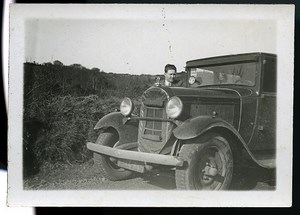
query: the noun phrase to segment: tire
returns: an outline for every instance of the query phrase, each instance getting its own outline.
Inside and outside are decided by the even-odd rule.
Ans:
[[[133,173],[133,172],[124,169],[119,167],[115,164],[113,162],[109,156],[104,155],[96,153],[94,153],[94,164],[99,171],[102,176],[109,180],[114,181],[124,180],[132,177]],[[113,147],[118,142],[119,138],[119,137],[116,131],[106,131],[108,132],[101,133],[96,141],[96,144]]]
[[[226,139],[216,134],[211,134],[206,142],[201,142],[194,144],[186,144],[182,146],[178,156],[185,161],[186,161],[184,166],[176,169],[175,176],[177,189],[196,190],[224,190],[228,189],[231,183],[233,172],[233,155],[229,145]]]

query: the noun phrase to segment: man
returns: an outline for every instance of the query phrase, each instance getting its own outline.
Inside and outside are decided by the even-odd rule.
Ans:
[[[154,84],[157,86],[162,86],[175,87],[179,87],[183,86],[183,81],[179,80],[176,79],[176,74],[177,70],[175,66],[171,64],[167,64],[165,67],[164,72],[165,79],[163,81],[159,81],[158,79],[158,83]]]
[[[218,78],[219,83],[222,84],[228,83],[227,82],[227,75],[224,73],[219,73]]]

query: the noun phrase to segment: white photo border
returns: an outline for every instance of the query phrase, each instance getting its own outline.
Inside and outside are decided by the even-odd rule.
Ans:
[[[108,5],[42,5],[10,4],[10,43],[9,66],[9,100],[8,123],[8,202],[9,206],[115,206],[122,207],[126,206],[155,207],[254,207],[288,207],[292,205],[292,154],[293,120],[293,83],[294,61],[294,5],[144,5],[124,5],[120,4]],[[134,191],[72,190],[47,191],[43,190],[23,190],[22,164],[23,100],[23,64],[25,60],[25,21],[32,18],[45,19],[113,19],[117,18],[128,19],[154,19],[161,16],[160,11],[163,6],[167,10],[169,19],[196,19],[249,20],[274,20],[277,24],[277,45],[278,67],[277,108],[277,171],[276,190],[272,191],[220,191],[216,192],[192,191]]]

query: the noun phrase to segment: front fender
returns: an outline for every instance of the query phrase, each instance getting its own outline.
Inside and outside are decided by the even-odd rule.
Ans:
[[[119,112],[114,112],[106,115],[98,121],[94,128],[95,129],[105,130],[109,128],[113,128],[118,132],[119,136],[119,143],[121,144],[128,143],[137,142],[138,138],[138,122],[134,121],[127,121],[126,123],[125,117]]]
[[[239,135],[232,125],[223,120],[219,118],[214,118],[206,116],[199,116],[197,117],[188,119],[176,128],[173,131],[174,136],[178,139],[183,140],[191,139],[196,137],[200,135],[208,130],[213,127],[220,126],[225,127],[231,130]]]
[[[216,128],[220,128],[223,129],[223,132],[229,132],[234,135],[234,137],[238,139],[238,144],[239,148],[244,150],[245,153],[243,153],[245,157],[243,157],[252,161],[259,166],[265,168],[273,168],[275,167],[265,165],[258,161],[249,149],[246,143],[239,133],[232,125],[225,121],[220,118],[214,118],[206,116],[197,116],[199,117],[192,118],[187,120],[173,130],[173,133],[176,138],[180,140],[187,140],[195,138],[200,136],[206,132],[212,130]]]

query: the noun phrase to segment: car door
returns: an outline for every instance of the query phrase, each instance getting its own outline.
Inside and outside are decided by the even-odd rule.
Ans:
[[[251,150],[275,151],[276,143],[276,93],[277,83],[276,79],[277,73],[276,64],[276,60],[275,56],[271,55],[264,55],[262,61],[262,82],[261,93],[259,99],[259,107],[258,118],[256,126],[256,134],[253,142],[250,147]]]

